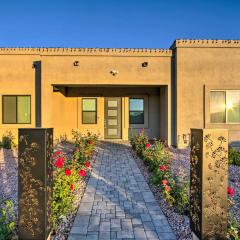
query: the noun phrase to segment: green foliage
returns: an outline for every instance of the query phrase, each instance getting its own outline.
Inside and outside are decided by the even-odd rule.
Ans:
[[[228,219],[228,234],[227,238],[230,240],[240,240],[240,224],[237,220],[235,216],[233,214],[229,214]]]
[[[14,145],[14,137],[11,131],[7,131],[6,134],[5,133],[2,137],[2,147],[6,149],[12,149],[12,148]]]
[[[229,147],[228,159],[228,163],[231,164],[235,165],[240,166],[240,153],[236,148],[232,147],[230,149]]]
[[[143,153],[146,148],[146,144],[148,143],[148,139],[147,135],[145,135],[144,129],[141,129],[139,133],[137,134],[132,134],[131,138],[130,139],[130,143],[132,146],[136,151],[138,155],[138,156],[142,157],[143,155]]]
[[[74,143],[76,147],[76,150],[73,155],[72,159],[69,159],[64,153],[60,151],[56,151],[53,156],[52,161],[54,171],[53,172],[54,176],[53,189],[53,220],[54,226],[65,217],[74,210],[73,208],[73,204],[75,197],[75,190],[78,189],[81,183],[82,179],[85,175],[90,165],[90,158],[97,140],[97,136],[90,133],[89,132],[85,135],[83,135],[77,131],[72,131],[73,135]]]
[[[0,239],[4,239],[6,240],[11,239],[15,226],[14,221],[10,220],[13,219],[13,202],[10,200],[1,200],[0,198]]]
[[[145,164],[149,166],[149,170],[152,171],[153,171],[159,168],[160,165],[169,165],[169,154],[164,144],[160,141],[155,141],[153,145],[150,146],[152,147],[146,148],[143,152],[143,157]]]
[[[161,141],[154,141],[154,144],[150,145],[148,142],[148,137],[144,134],[144,130],[142,130],[137,134],[131,136],[130,142],[133,147],[137,152],[139,156],[143,158],[144,163],[148,166],[148,168],[152,173],[150,180],[154,184],[158,186],[162,191],[162,195],[169,206],[173,206],[179,213],[184,214],[189,214],[189,179],[184,178],[181,182],[177,177],[173,175],[171,168],[171,163],[170,156],[169,152],[165,143]]]

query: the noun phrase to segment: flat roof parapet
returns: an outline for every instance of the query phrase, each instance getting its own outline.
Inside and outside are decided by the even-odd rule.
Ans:
[[[203,39],[178,39],[174,41],[174,42],[170,48],[170,49],[181,48],[239,48],[240,46],[240,40],[221,40]]]
[[[0,48],[0,54],[11,54],[16,55],[20,54],[31,55],[80,55],[78,56],[93,55],[93,56],[97,55],[102,56],[100,55],[109,56],[172,56],[172,50],[168,49],[161,49],[139,48],[48,48],[42,47],[44,48]]]

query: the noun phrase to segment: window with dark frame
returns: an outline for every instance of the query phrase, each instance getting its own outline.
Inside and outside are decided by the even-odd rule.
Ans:
[[[97,99],[95,98],[83,98],[82,101],[82,124],[97,124]]]
[[[30,124],[31,122],[31,96],[29,95],[3,95],[2,98],[2,123],[5,124]]]
[[[225,124],[225,123],[229,124],[236,123],[240,123],[240,90],[214,90],[210,91],[210,123],[220,123]]]
[[[144,124],[144,98],[130,98],[129,101],[129,124]]]

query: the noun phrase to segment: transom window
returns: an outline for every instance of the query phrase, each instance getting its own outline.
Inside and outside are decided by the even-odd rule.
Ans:
[[[129,123],[132,124],[144,124],[144,98],[130,98],[129,101]]]
[[[95,98],[83,98],[82,101],[82,123],[85,124],[96,124],[97,122],[97,99]]]
[[[240,90],[220,90],[218,91],[211,91],[210,94],[210,122],[213,123],[240,123]]]
[[[15,95],[4,95],[2,98],[2,113],[3,111],[2,118],[3,124],[30,124],[31,122],[31,96]]]

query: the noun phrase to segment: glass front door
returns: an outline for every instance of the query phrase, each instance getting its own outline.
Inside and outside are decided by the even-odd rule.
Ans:
[[[121,98],[110,97],[106,97],[108,98],[105,98],[105,108],[104,131],[105,139],[120,139],[121,137]]]

